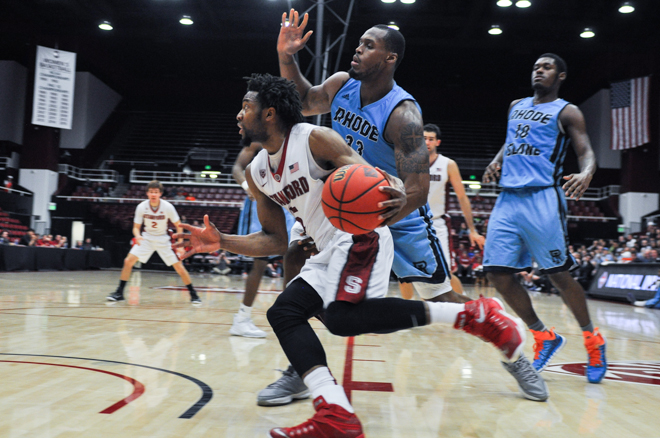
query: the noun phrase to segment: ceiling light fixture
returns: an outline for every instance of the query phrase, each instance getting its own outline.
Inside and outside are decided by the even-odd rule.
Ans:
[[[595,35],[594,31],[590,28],[585,28],[580,35],[580,37],[587,39],[589,38],[593,38]]]
[[[634,12],[635,9],[634,6],[632,6],[630,2],[624,2],[623,5],[617,10],[621,13],[626,14]]]
[[[511,0],[498,0],[496,4],[500,7],[509,7],[513,4]]]
[[[499,35],[503,33],[503,32],[499,25],[492,25],[490,29],[488,31],[489,34],[494,35]]]
[[[515,5],[516,7],[521,8],[527,8],[531,6],[531,1],[527,0],[518,0]]]
[[[407,4],[411,4],[415,3],[416,0],[400,0],[401,2],[402,3]]]
[[[184,15],[179,21],[181,24],[186,25],[192,25],[193,23],[193,21],[190,16],[186,15]]]
[[[384,3],[393,3],[397,0],[380,0]]]
[[[103,22],[99,24],[99,28],[106,31],[113,30],[113,27],[109,21],[103,21]]]
[[[394,22],[392,21],[390,21],[387,26],[388,27],[396,30],[400,30],[399,26]]]

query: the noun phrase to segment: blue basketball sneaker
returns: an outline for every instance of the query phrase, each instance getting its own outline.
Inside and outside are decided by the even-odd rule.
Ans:
[[[587,378],[590,383],[600,383],[607,371],[606,350],[606,339],[598,332],[598,328],[595,328],[593,332],[583,332],[584,340],[588,355],[586,374]]]
[[[533,366],[538,372],[542,372],[546,368],[553,356],[561,350],[566,343],[566,338],[554,332],[554,326],[552,329],[543,331],[530,330],[534,336],[535,342],[533,349],[535,353],[534,357]]]

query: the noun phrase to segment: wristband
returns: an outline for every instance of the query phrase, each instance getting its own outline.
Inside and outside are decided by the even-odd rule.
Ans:
[[[247,192],[249,190],[249,186],[246,180],[241,183],[241,187]]]

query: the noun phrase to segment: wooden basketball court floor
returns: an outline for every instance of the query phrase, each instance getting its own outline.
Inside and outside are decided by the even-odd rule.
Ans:
[[[117,287],[118,270],[82,272],[0,273],[0,437],[200,437],[265,438],[272,427],[296,425],[314,413],[309,399],[280,407],[257,407],[255,394],[278,377],[288,363],[264,315],[281,287],[281,280],[263,279],[253,314],[255,323],[269,334],[265,340],[232,337],[227,333],[242,297],[243,281],[240,277],[192,274],[204,305],[193,307],[176,274],[135,271],[126,289],[127,302],[106,305],[105,296]],[[341,338],[331,335],[317,320],[311,321],[328,353],[329,365],[338,381],[345,386],[369,438],[492,437],[660,437],[660,311],[634,308],[626,304],[589,300],[592,317],[607,337],[611,370],[601,385],[588,384],[581,374],[586,357],[578,326],[559,297],[535,292],[532,300],[545,323],[567,336],[568,344],[543,375],[552,393],[547,403],[523,400],[514,381],[501,366],[495,348],[451,327],[424,327],[391,334]],[[495,296],[493,288],[467,288],[470,296]],[[530,334],[525,351],[528,357],[533,354]],[[392,282],[389,294],[398,296],[398,288]]]

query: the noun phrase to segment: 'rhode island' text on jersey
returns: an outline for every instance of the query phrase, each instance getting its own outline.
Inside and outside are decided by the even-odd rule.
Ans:
[[[361,104],[360,92],[361,82],[354,79],[349,79],[336,94],[332,102],[331,110],[332,120],[332,128],[344,138],[348,145],[358,152],[369,164],[384,170],[393,176],[398,176],[395,165],[394,146],[383,138],[386,125],[392,112],[402,101],[411,100],[419,107],[413,96],[394,83],[393,89],[381,99],[364,107]]]
[[[502,171],[500,182],[501,186],[508,188],[537,187],[548,187],[560,184],[563,168],[563,164],[569,140],[558,119],[560,113],[569,103],[561,98],[552,102],[533,105],[533,96],[522,100],[513,106],[509,114],[506,142],[504,148]]]

